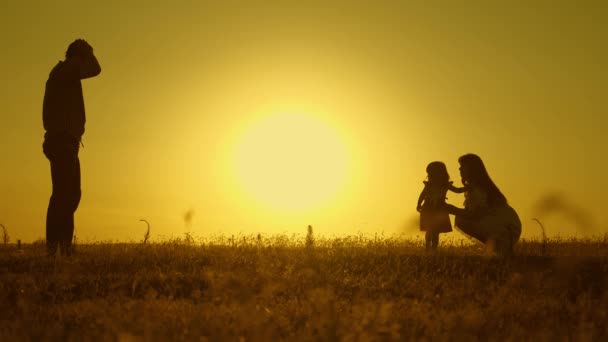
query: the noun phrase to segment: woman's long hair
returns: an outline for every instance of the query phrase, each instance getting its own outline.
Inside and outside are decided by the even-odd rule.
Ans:
[[[485,191],[487,195],[488,204],[490,207],[503,205],[507,205],[507,201],[506,198],[492,180],[489,175],[481,158],[474,154],[465,154],[458,159],[460,164],[467,169],[467,179],[462,180],[465,186],[473,185],[478,187]]]

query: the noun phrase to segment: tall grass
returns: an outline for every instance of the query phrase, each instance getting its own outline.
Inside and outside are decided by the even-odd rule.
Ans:
[[[542,242],[543,240],[542,249],[542,255],[545,255],[546,249],[547,239],[546,232],[544,226],[540,220],[536,218],[531,219],[535,221],[536,221],[540,227],[541,228],[542,236]]]
[[[146,232],[145,232],[143,237],[142,244],[144,244],[145,245],[148,241],[150,237],[150,225],[148,221],[144,219],[140,219],[140,222],[144,222],[147,226],[147,228]]]
[[[604,239],[571,239],[523,240],[515,246],[515,256],[509,259],[495,259],[480,245],[442,244],[437,254],[427,256],[421,241],[379,236],[314,237],[314,244],[309,243],[313,227],[304,235],[246,235],[158,241],[146,244],[106,243],[82,244],[73,258],[52,260],[44,256],[44,245],[23,245],[24,253],[0,252],[0,331],[0,340],[60,340],[81,339],[104,340],[300,340],[531,340],[598,340],[608,334],[608,245]]]
[[[10,237],[6,228],[3,224],[0,224],[0,226],[2,229],[2,240],[4,245],[7,245],[10,241]]]

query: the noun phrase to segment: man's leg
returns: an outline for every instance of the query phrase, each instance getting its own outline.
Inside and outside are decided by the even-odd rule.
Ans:
[[[47,254],[50,256],[54,256],[58,247],[60,239],[58,235],[57,222],[61,220],[56,216],[59,214],[59,210],[57,208],[57,202],[56,197],[51,196],[47,210],[46,225],[46,240]]]
[[[61,250],[62,255],[70,256],[72,251],[72,244],[74,233],[74,214],[78,207],[81,196],[81,180],[80,165],[78,156],[77,155],[72,159],[71,157],[72,162],[69,164],[68,177],[69,190],[68,191],[69,196],[68,205],[69,211],[67,215],[65,224],[62,229]]]
[[[49,256],[53,256],[56,252],[58,246],[62,240],[62,230],[67,218],[67,209],[66,205],[68,196],[68,187],[69,181],[68,177],[69,161],[60,151],[60,146],[52,141],[45,141],[44,148],[44,152],[50,162],[52,186],[52,193],[49,201],[49,205],[47,210],[46,227],[46,231],[47,251]]]
[[[73,215],[78,205],[80,197],[80,171],[78,157],[77,158],[78,147],[75,148],[70,144],[56,137],[45,140],[43,147],[44,152],[50,162],[51,169],[52,193],[47,212],[46,229],[47,251],[50,256],[55,255],[58,245],[61,249],[62,254],[69,254],[69,248],[74,229],[73,225]],[[65,243],[69,238],[69,244]]]

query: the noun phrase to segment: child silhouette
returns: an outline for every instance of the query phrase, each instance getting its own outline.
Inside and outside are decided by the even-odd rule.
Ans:
[[[420,230],[426,232],[425,237],[425,245],[427,250],[436,250],[439,242],[439,234],[453,231],[445,201],[447,192],[449,190],[456,193],[461,193],[465,191],[465,188],[459,188],[454,186],[449,177],[446,166],[443,162],[435,161],[428,164],[426,169],[427,175],[427,179],[424,183],[424,187],[419,197],[416,210],[420,213]]]

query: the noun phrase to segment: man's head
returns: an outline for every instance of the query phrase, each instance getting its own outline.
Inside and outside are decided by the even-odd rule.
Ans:
[[[82,58],[92,54],[93,50],[91,46],[83,39],[77,39],[69,45],[67,50],[65,54],[66,59],[77,58]]]

